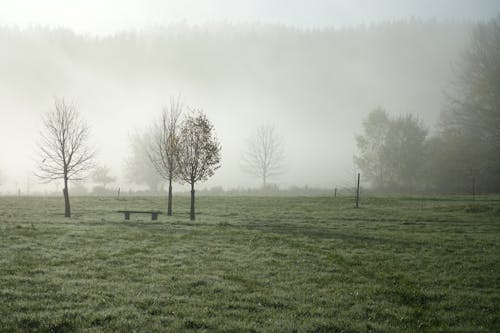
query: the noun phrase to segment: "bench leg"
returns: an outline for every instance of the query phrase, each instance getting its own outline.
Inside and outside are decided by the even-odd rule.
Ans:
[[[158,214],[156,213],[152,213],[152,219],[153,221],[158,219]]]
[[[125,212],[124,214],[125,216],[125,220],[130,220],[130,213],[129,212]]]

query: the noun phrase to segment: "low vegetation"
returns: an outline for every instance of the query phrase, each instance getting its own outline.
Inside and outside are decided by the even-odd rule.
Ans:
[[[200,197],[197,222],[189,221],[189,197],[176,197],[174,217],[161,216],[154,222],[146,215],[132,215],[131,221],[124,221],[117,209],[157,209],[166,205],[166,198],[106,198],[74,197],[72,219],[63,218],[60,198],[0,198],[0,331],[5,332],[133,332],[197,331],[216,332],[302,332],[373,331],[377,332],[434,331],[492,332],[500,329],[500,196],[478,197],[474,203],[467,197],[451,196],[447,197],[379,197],[365,198],[360,209],[354,209],[352,198],[314,197]]]

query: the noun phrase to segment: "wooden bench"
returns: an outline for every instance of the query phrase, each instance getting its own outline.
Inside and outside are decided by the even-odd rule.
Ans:
[[[123,213],[124,215],[125,220],[130,220],[130,215],[133,214],[151,214],[151,220],[156,220],[158,219],[158,215],[163,213],[160,211],[143,211],[125,210],[116,211],[119,213]]]

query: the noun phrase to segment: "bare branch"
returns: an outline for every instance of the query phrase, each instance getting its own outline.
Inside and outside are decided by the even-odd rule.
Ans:
[[[274,126],[270,125],[264,125],[257,128],[257,129],[253,136],[247,140],[247,151],[243,154],[241,167],[243,171],[258,177],[261,178],[263,186],[266,187],[268,179],[280,175],[284,173],[285,169],[284,163],[285,157],[282,137],[276,135]]]
[[[165,179],[171,181],[177,177],[178,166],[177,159],[177,153],[179,137],[179,127],[180,117],[182,113],[183,106],[180,100],[180,96],[176,99],[171,99],[169,108],[165,107],[164,106],[163,111],[158,123],[155,123],[152,129],[152,140],[147,150],[148,157],[151,162],[160,176]]]
[[[93,167],[92,160],[96,152],[88,147],[89,128],[81,121],[74,105],[66,103],[64,99],[54,101],[54,110],[45,115],[44,122],[44,131],[41,132],[41,139],[39,143],[39,160],[38,167],[39,171],[36,175],[42,180],[51,181],[59,179],[71,180],[75,180],[76,177],[80,178]]]

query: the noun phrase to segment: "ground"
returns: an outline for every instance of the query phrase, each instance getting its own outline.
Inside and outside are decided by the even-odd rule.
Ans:
[[[195,331],[218,332],[364,332],[439,331],[492,332],[500,330],[500,196],[481,196],[474,201],[465,196],[401,197],[363,197],[360,210],[353,208],[353,198],[343,197],[197,197],[198,213],[196,222],[190,222],[188,197],[174,197],[174,217],[160,216],[159,221],[151,221],[148,215],[134,215],[126,222],[116,209],[166,209],[166,198],[104,198],[76,197],[72,199],[73,218],[63,218],[63,198],[0,198],[0,332],[158,332]]]

